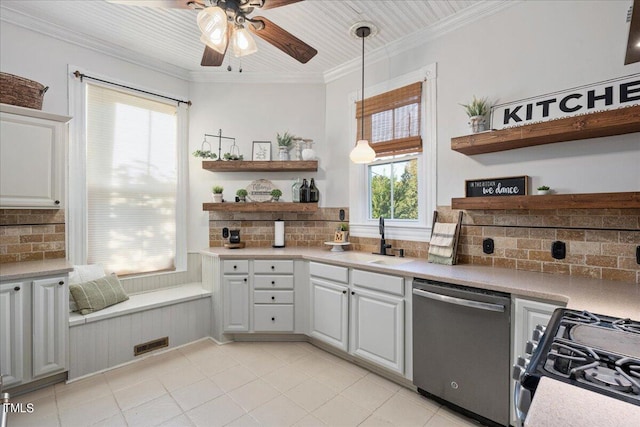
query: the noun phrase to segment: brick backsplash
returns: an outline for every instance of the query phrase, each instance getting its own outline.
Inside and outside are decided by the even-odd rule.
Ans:
[[[46,210],[14,209],[0,209],[0,263],[31,261],[58,258],[65,258],[66,254],[65,235],[65,222],[64,211],[59,209]]]

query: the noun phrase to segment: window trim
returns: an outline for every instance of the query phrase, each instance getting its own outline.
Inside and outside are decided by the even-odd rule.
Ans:
[[[436,112],[437,100],[437,64],[433,63],[416,71],[408,73],[365,89],[364,98],[370,97],[402,87],[419,80],[423,80],[421,108],[421,134],[423,142],[423,151],[418,156],[418,192],[427,196],[419,201],[419,218],[417,222],[408,223],[402,220],[388,220],[385,223],[387,229],[385,238],[415,241],[429,241],[433,216],[433,212],[436,208],[437,194],[437,175],[436,171],[437,163],[437,116]],[[368,165],[353,164],[349,162],[350,192],[349,204],[350,212],[350,235],[357,237],[380,237],[377,220],[368,219],[369,200],[368,177]],[[350,117],[355,117],[355,102],[362,98],[360,91],[349,93]],[[354,118],[350,123],[350,141],[357,141],[357,124]]]
[[[123,85],[134,87],[134,84],[89,71],[77,66],[68,64],[69,113],[73,118],[69,126],[69,145],[68,149],[69,161],[66,180],[69,189],[68,203],[65,212],[67,239],[67,259],[74,265],[86,264],[88,251],[87,196],[86,173],[86,82],[74,76],[74,70]],[[127,277],[136,277],[187,271],[187,231],[188,159],[188,134],[189,112],[187,105],[181,103],[177,104],[177,132],[178,136],[177,165],[176,226],[176,243],[175,270],[158,272],[142,272],[129,275]],[[138,92],[118,89],[136,96],[140,96]],[[181,98],[172,94],[160,93],[173,98]],[[97,82],[90,82],[92,84],[112,88]],[[152,88],[140,88],[151,92]],[[156,98],[162,102],[168,102],[164,99]],[[157,99],[150,95],[145,95],[152,99]]]

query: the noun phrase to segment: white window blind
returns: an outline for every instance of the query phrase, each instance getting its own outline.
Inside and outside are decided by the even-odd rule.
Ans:
[[[176,251],[176,209],[178,184],[177,121],[177,106],[92,84],[87,84],[87,158],[86,162],[87,196],[87,263],[101,263],[107,271],[113,271],[122,275],[175,269]]]

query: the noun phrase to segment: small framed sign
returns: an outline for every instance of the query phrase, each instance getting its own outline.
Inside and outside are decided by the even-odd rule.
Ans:
[[[465,197],[507,196],[528,195],[528,176],[519,176],[515,177],[511,177],[491,178],[465,181]]]
[[[253,141],[252,160],[257,161],[271,161],[271,141]]]

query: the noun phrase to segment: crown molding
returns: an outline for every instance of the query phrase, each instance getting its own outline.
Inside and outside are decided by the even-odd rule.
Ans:
[[[234,71],[229,72],[221,67],[218,71],[209,70],[205,71],[189,71],[189,81],[200,83],[236,83],[289,84],[324,84],[324,78],[322,73],[277,73],[269,72],[265,73],[259,72],[249,72],[245,71],[241,73]]]
[[[478,2],[462,11],[420,31],[415,32],[384,46],[367,53],[367,62],[371,65],[388,59],[404,52],[414,49],[457,29],[519,3],[524,0],[494,0],[496,1]],[[355,58],[324,73],[324,82],[328,83],[360,70],[361,64],[361,58]]]
[[[68,29],[22,13],[7,8],[0,3],[0,20],[17,26],[43,34],[47,36],[85,48],[146,68],[166,74],[170,76],[185,80],[189,80],[188,70],[162,61],[157,60],[126,48],[105,42],[89,36],[72,31]]]

